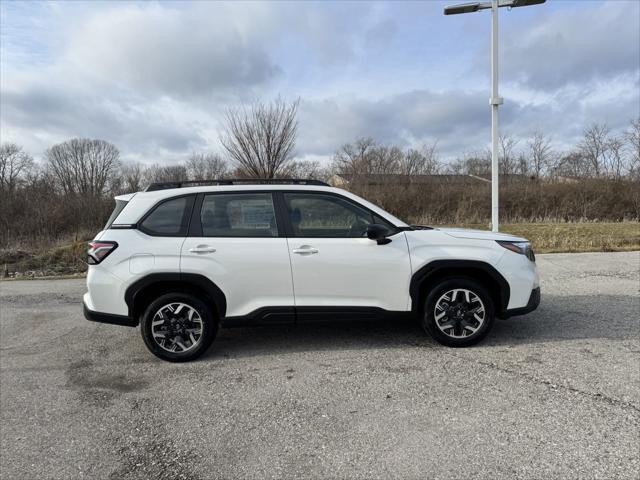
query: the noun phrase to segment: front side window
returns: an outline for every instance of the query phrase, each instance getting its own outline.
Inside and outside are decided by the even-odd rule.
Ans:
[[[202,233],[204,237],[278,237],[278,232],[272,195],[269,193],[247,194],[211,194],[204,197],[201,214]]]
[[[293,231],[293,236],[297,237],[320,238],[354,238],[365,237],[368,224],[381,223],[388,227],[386,222],[367,210],[358,206],[351,202],[336,196],[330,195],[298,193],[285,193],[284,197]]]
[[[186,235],[188,225],[188,221],[193,201],[193,196],[187,197],[180,197],[168,200],[161,203],[140,223],[140,230],[150,235],[163,236],[182,236]]]

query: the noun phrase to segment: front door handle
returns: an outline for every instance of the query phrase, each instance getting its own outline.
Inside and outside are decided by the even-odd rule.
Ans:
[[[208,246],[209,245],[199,245],[195,247],[188,250],[191,251],[189,252],[200,254],[208,253],[212,253],[216,252],[216,249]]]
[[[319,251],[318,249],[307,245],[304,245],[299,248],[295,249],[292,251],[294,254],[307,255],[313,254],[317,254]]]

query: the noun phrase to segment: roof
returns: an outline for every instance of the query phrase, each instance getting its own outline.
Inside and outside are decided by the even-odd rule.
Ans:
[[[240,179],[217,179],[195,180],[184,180],[152,183],[147,187],[145,191],[151,191],[182,188],[192,186],[217,185],[306,185],[329,186],[327,183],[313,179],[299,179],[287,178],[273,179],[251,178],[242,178]]]
[[[358,196],[342,189],[328,186],[290,184],[244,184],[240,185],[212,185],[176,188],[138,192],[130,196],[126,195],[131,204],[135,204],[134,208],[125,207],[115,221],[113,225],[134,224],[151,208],[163,199],[201,193],[225,193],[248,191],[256,192],[267,191],[312,191],[338,194],[360,203],[397,226],[406,226],[406,223],[377,206]]]

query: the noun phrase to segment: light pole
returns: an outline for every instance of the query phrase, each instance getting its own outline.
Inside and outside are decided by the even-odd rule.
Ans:
[[[486,9],[492,9],[491,72],[491,81],[492,85],[490,102],[492,114],[491,170],[492,195],[491,218],[492,231],[498,232],[499,228],[499,179],[498,156],[498,108],[503,102],[498,93],[498,8],[503,7],[513,8],[545,3],[546,0],[493,0],[486,2],[476,2],[446,6],[443,14],[448,15],[470,13]]]

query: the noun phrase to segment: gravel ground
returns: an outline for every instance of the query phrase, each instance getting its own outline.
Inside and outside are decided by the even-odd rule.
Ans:
[[[136,329],[90,323],[83,319],[80,305],[84,279],[0,282],[0,473],[3,479],[91,478],[135,479],[280,478],[640,478],[640,252],[625,253],[539,255],[544,301],[535,313],[498,322],[487,340],[476,348],[452,350],[436,345],[413,323],[352,323],[223,330],[203,360],[188,364],[167,364],[148,354]]]

